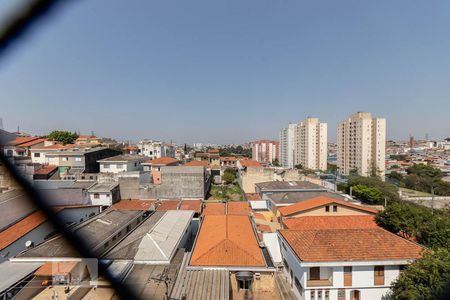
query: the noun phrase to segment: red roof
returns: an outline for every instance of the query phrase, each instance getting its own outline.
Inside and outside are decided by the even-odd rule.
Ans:
[[[263,232],[272,232],[271,227],[268,225],[262,224],[258,224],[257,227],[258,231]]]
[[[47,262],[38,269],[34,274],[36,276],[51,276],[60,275],[65,276],[69,274],[74,268],[77,264],[78,263],[74,261],[70,261],[68,262]]]
[[[208,161],[202,161],[194,160],[189,162],[188,162],[183,165],[186,166],[199,166],[208,167],[209,164]]]
[[[203,209],[203,215],[225,215],[225,211],[226,207],[225,203],[206,203]]]
[[[45,215],[42,211],[36,211],[12,225],[4,230],[0,232],[0,250],[4,249],[13,243],[17,240],[33,230],[45,222],[47,219]],[[64,208],[53,208],[53,210],[57,212],[62,210]]]
[[[43,175],[51,173],[57,169],[58,167],[59,166],[52,165],[46,165],[41,168],[35,171],[34,174],[38,175],[45,174]]]
[[[44,143],[47,139],[41,138],[39,138],[37,139],[23,143],[17,146],[24,147],[29,147],[40,143]]]
[[[419,245],[405,239],[381,228],[366,228],[362,229],[331,229],[309,230],[279,230],[280,234],[290,246],[301,261],[310,262],[341,261],[380,261],[400,259],[417,259],[421,257],[421,253],[424,248]]]
[[[260,249],[252,226],[248,216],[225,215],[210,215],[204,217],[192,254],[190,265],[197,266],[241,266],[245,267],[254,266],[263,267],[266,265]]]
[[[304,230],[315,229],[347,229],[370,228],[377,228],[378,226],[374,220],[374,216],[370,215],[353,215],[351,216],[306,216],[286,219],[283,222],[286,227],[290,229]]]
[[[211,153],[219,153],[219,150],[217,149],[208,149],[208,151],[206,152]]]
[[[165,165],[174,164],[178,162],[178,160],[174,158],[168,157],[163,157],[159,158],[151,160],[145,162],[145,164],[156,165]]]
[[[302,201],[292,205],[279,208],[278,210],[282,216],[287,216],[295,214],[323,206],[331,204],[337,204],[351,208],[373,214],[379,213],[376,209],[374,209],[360,205],[354,204],[347,201],[341,200],[336,199],[323,196],[318,197],[313,198],[303,201]]]
[[[261,165],[258,161],[250,159],[244,159],[239,161],[242,167],[261,167]]]
[[[202,201],[200,200],[183,200],[179,208],[179,210],[192,210],[198,213],[202,212],[201,211]]]
[[[159,211],[177,210],[178,210],[179,204],[182,202],[179,200],[163,200],[159,205],[156,210]]]
[[[72,148],[77,145],[71,144],[64,145],[60,144],[57,143],[52,145],[36,148],[34,149],[37,150],[42,150],[63,149],[68,149]]]
[[[251,210],[248,202],[228,202],[227,205],[227,214],[230,215],[249,215],[249,214]]]
[[[36,140],[40,140],[40,138],[38,137],[34,137],[35,136],[31,137],[18,137],[14,140],[7,143],[10,145],[17,146],[22,146],[22,144],[28,143]]]
[[[122,210],[142,210],[147,211],[152,209],[152,205],[157,201],[154,200],[122,200],[112,205],[111,209]]]
[[[220,157],[220,160],[223,161],[235,161],[238,159],[235,157]]]

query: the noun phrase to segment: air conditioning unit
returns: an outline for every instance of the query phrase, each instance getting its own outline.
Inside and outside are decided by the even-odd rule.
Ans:
[[[261,273],[256,273],[255,272],[254,277],[256,280],[260,280],[261,278]]]

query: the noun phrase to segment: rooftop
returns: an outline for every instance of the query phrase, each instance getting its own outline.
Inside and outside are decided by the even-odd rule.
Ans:
[[[92,193],[102,193],[110,192],[119,185],[118,182],[113,182],[111,183],[98,183],[91,187],[88,191]]]
[[[70,262],[47,262],[38,269],[34,274],[34,275],[39,276],[49,276],[60,275],[64,276],[68,274],[73,270],[77,263],[77,262],[72,261]]]
[[[273,202],[278,205],[288,204],[292,204],[304,201],[312,198],[324,196],[330,198],[341,200],[343,200],[346,198],[344,196],[334,193],[323,191],[324,192],[306,191],[301,192],[291,192],[272,194],[266,196]]]
[[[183,165],[187,167],[190,166],[197,166],[208,167],[209,165],[208,161],[202,161],[195,160],[188,162]]]
[[[103,254],[103,242],[116,233],[116,232],[129,223],[136,217],[144,213],[140,211],[122,210],[110,210],[110,209],[74,227],[73,231],[81,237],[85,239],[87,246],[99,256]],[[18,255],[17,258],[25,258],[72,257],[76,258],[79,257],[79,253],[75,250],[71,248],[63,236],[58,235]]]
[[[375,223],[374,216],[369,215],[354,215],[350,216],[307,216],[295,218],[290,218],[283,221],[284,225],[289,229],[305,230],[314,229],[353,229],[372,228],[376,228],[379,226]]]
[[[162,157],[155,159],[146,161],[144,164],[153,165],[160,165],[158,166],[173,164],[177,163],[178,161],[177,159],[169,157]]]
[[[153,206],[156,201],[157,200],[133,200],[129,199],[131,200],[122,200],[116,203],[111,207],[112,209],[123,210],[141,210],[145,211],[152,210]]]
[[[34,137],[34,136],[32,137],[18,137],[15,139],[9,142],[8,141],[8,145],[18,146],[22,146],[22,144],[28,143],[33,141],[40,140],[40,138],[38,137]]]
[[[259,188],[262,192],[271,191],[292,191],[296,190],[301,191],[327,191],[327,189],[319,185],[306,181],[270,181],[266,182],[256,183],[255,186]]]
[[[125,154],[121,154],[123,155],[119,155],[106,158],[97,161],[100,162],[127,162],[129,161],[142,160],[147,158],[141,155]]]
[[[31,274],[43,264],[41,263],[17,263],[8,261],[4,261],[0,263],[0,294],[9,288],[13,286],[26,277]]]
[[[181,202],[181,200],[164,200],[162,201],[161,201],[156,210],[159,211],[177,210]]]
[[[34,172],[35,175],[45,175],[51,173],[57,169],[59,167],[55,165],[44,165],[39,169]]]
[[[209,215],[225,215],[226,211],[226,204],[224,203],[206,203],[203,209],[203,214],[204,216]]]
[[[242,159],[244,160],[239,160],[239,164],[240,163],[242,167],[261,167],[261,165],[258,161],[250,159]]]
[[[421,253],[424,248],[419,245],[387,231],[381,228],[362,228],[357,229],[328,229],[306,230],[280,230],[279,233],[287,242],[301,261],[308,262],[355,261],[380,261],[402,259],[417,259],[421,257]]]
[[[106,256],[107,259],[132,260],[142,262],[169,263],[174,255],[179,243],[191,221],[194,213],[190,211],[176,211],[158,212],[154,213],[130,234],[113,248]]]
[[[354,204],[347,201],[341,200],[336,199],[323,196],[321,196],[299,202],[295,204],[288,206],[279,208],[278,210],[282,216],[287,216],[295,214],[313,209],[327,205],[333,204],[337,204],[355,210],[371,214],[375,214],[379,212],[375,209],[371,208],[361,205]]]
[[[248,216],[226,215],[206,215],[200,228],[190,261],[190,265],[195,266],[225,266],[248,267],[264,267],[266,264],[254,232],[252,225]]]
[[[200,200],[183,200],[180,206],[179,205],[179,210],[191,210],[197,212],[195,213],[200,213],[201,211],[202,201]]]
[[[235,201],[231,201],[227,203],[227,214],[232,215],[241,215],[248,216],[251,210],[249,206],[249,203],[245,201],[239,202]]]

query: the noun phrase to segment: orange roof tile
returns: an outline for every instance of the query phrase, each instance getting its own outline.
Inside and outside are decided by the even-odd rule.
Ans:
[[[258,161],[250,159],[244,159],[239,161],[242,167],[261,167],[261,165]]]
[[[78,263],[74,261],[70,261],[68,262],[47,262],[43,265],[37,270],[35,271],[34,275],[37,276],[51,276],[60,275],[64,276],[69,274],[74,268],[77,264]]]
[[[201,211],[202,201],[200,200],[183,200],[179,208],[179,210],[192,210],[198,213],[202,212]]]
[[[353,215],[351,216],[306,216],[286,219],[283,222],[287,228],[292,229],[302,230],[315,229],[351,229],[372,228],[376,228],[379,226],[375,223],[374,216],[370,215]]]
[[[383,260],[406,259],[417,259],[421,257],[421,253],[424,248],[419,245],[405,239],[381,228],[365,228],[363,229],[331,229],[309,230],[280,230],[279,232],[294,251],[301,261],[319,262],[322,261],[372,261]]]
[[[36,148],[33,150],[47,150],[58,149],[56,150],[63,149],[69,149],[74,147],[77,145],[71,144],[64,145],[60,144],[57,143],[52,145]]]
[[[31,137],[17,137],[16,139],[9,142],[8,143],[9,145],[20,146],[21,146],[21,144],[30,142],[34,140],[41,139],[38,137],[34,137],[35,136]]]
[[[337,204],[355,209],[369,213],[375,214],[379,212],[375,209],[369,208],[364,206],[351,203],[347,201],[341,200],[336,199],[323,196],[313,198],[303,201],[302,201],[292,205],[279,208],[278,210],[282,216],[287,216],[309,210],[315,208],[327,205],[328,204]]]
[[[245,216],[227,215],[207,215],[203,221],[192,254],[190,265],[197,266],[259,266],[261,267],[266,265],[260,249],[252,226],[249,217]]]
[[[238,159],[235,157],[220,157],[220,160],[223,161],[235,161]]]
[[[225,203],[206,203],[203,209],[203,215],[225,215],[226,207]]]
[[[29,147],[40,143],[44,143],[47,139],[41,138],[39,138],[37,139],[23,143],[22,143],[17,146],[24,147]]]
[[[262,224],[258,224],[257,227],[258,231],[263,232],[272,232],[271,227],[268,225]]]
[[[232,215],[249,215],[249,214],[251,210],[248,202],[228,202],[227,205],[227,214]]]
[[[142,210],[147,211],[152,209],[152,205],[157,201],[155,200],[122,200],[112,205],[111,209],[122,210]]]
[[[159,211],[176,210],[178,210],[179,204],[182,202],[179,200],[163,200],[159,205],[156,210]]]
[[[219,150],[217,149],[208,149],[208,151],[206,152],[211,153],[219,153]]]
[[[4,249],[13,243],[17,240],[33,230],[45,222],[47,219],[45,215],[42,211],[36,211],[0,232],[0,250]],[[64,208],[52,208],[57,212],[62,210]]]
[[[163,157],[159,158],[151,160],[145,162],[145,164],[158,165],[165,165],[174,164],[178,162],[178,160],[174,158],[168,157]]]
[[[257,193],[247,193],[246,192],[245,197],[247,200],[248,201],[255,201],[262,200],[260,195]]]
[[[199,166],[208,167],[209,164],[208,161],[202,161],[194,160],[189,162],[188,162],[183,165],[186,166]]]
[[[255,219],[266,220],[267,220],[263,214],[255,212],[253,212],[253,216]]]

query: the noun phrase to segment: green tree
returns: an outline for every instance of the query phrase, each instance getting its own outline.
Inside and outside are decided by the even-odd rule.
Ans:
[[[274,159],[272,162],[272,165],[276,167],[279,167],[280,165],[279,160],[278,159]]]
[[[369,187],[365,185],[361,184],[359,184],[352,187],[353,194],[364,202],[367,202],[373,204],[378,204],[383,203],[383,196],[379,189],[373,187]]]
[[[298,164],[293,167],[296,169],[300,169],[298,170],[303,169],[303,166],[300,164]]]
[[[60,142],[64,144],[64,145],[69,144],[73,144],[78,137],[78,134],[74,132],[75,133],[72,133],[68,131],[62,131],[57,130],[53,131],[46,137],[50,140]]]
[[[329,173],[336,174],[337,172],[337,165],[333,164],[327,163],[327,170]]]
[[[440,248],[433,251],[427,251],[422,258],[407,267],[399,277],[393,284],[390,298],[394,300],[409,300],[422,299],[426,300],[430,299],[445,299],[443,296],[449,292],[450,282],[450,253],[445,249]]]
[[[236,174],[235,170],[231,168],[227,168],[224,172],[223,177],[222,175],[222,180],[227,184],[233,183],[236,178]]]
[[[383,202],[386,197],[387,202],[399,200],[398,187],[392,184],[385,182],[383,182],[380,178],[376,177],[349,176],[347,184],[346,192],[349,193],[349,188],[360,184],[364,185],[371,188],[375,188],[379,190],[382,196]]]
[[[392,171],[389,175],[390,178],[395,180],[399,181],[399,182],[403,180],[403,175],[401,173],[394,171]]]

